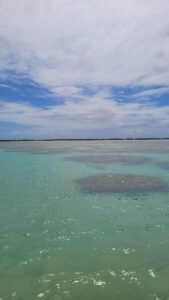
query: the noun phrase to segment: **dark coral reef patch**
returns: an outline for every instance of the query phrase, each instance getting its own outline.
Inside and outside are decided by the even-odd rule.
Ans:
[[[110,193],[137,193],[154,192],[165,191],[169,188],[166,182],[157,177],[149,176],[138,175],[124,174],[119,175],[113,174],[102,174],[100,175],[94,175],[83,178],[80,179],[76,181],[79,185],[81,190],[86,192],[93,193],[93,192],[98,193],[102,193],[106,192]]]
[[[165,162],[161,162],[157,163],[158,166],[165,169],[169,170],[169,161],[163,161]]]
[[[82,156],[82,155],[80,156],[76,156],[68,157],[68,160],[72,160],[73,161],[89,163],[98,164],[107,164],[114,163],[133,164],[142,164],[150,162],[152,160],[146,157],[139,156],[135,156],[117,155],[119,156],[113,155],[86,155]]]

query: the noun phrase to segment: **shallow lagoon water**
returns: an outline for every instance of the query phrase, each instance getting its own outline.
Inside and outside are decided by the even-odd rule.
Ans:
[[[124,193],[97,192],[93,193],[82,191],[76,181],[93,176],[108,174],[117,175],[128,174],[141,176],[154,176],[169,186],[169,172],[163,162],[169,162],[169,141],[120,141],[32,142],[0,143],[0,267],[0,300],[18,299],[30,300],[37,299],[63,300],[67,299],[74,300],[102,300],[134,300],[169,299],[169,258],[168,254],[169,244],[169,190],[165,189],[160,191]],[[84,156],[106,155],[143,157],[149,159],[137,164],[126,164],[122,162],[103,163],[83,162],[69,159],[80,155]]]

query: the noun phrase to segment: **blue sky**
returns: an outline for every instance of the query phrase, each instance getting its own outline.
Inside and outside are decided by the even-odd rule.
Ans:
[[[121,0],[117,1],[107,0],[87,0],[83,1],[75,0],[12,0],[0,0],[0,139],[21,138],[107,138],[146,137],[169,137],[169,21],[168,17],[169,5],[168,0],[155,1],[137,0]]]

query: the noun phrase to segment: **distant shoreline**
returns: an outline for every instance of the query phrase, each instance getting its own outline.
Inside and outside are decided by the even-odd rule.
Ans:
[[[143,140],[169,140],[169,136],[168,138],[90,138],[92,139],[88,138],[81,139],[83,138],[72,139],[74,138],[66,139],[36,139],[6,139],[0,140],[0,142],[41,142],[58,141],[126,141]]]

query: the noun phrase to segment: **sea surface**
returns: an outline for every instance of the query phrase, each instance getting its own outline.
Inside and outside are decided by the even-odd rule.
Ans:
[[[169,140],[129,141],[74,141],[36,142],[0,142],[0,300],[31,300],[35,299],[54,300],[169,300]]]

